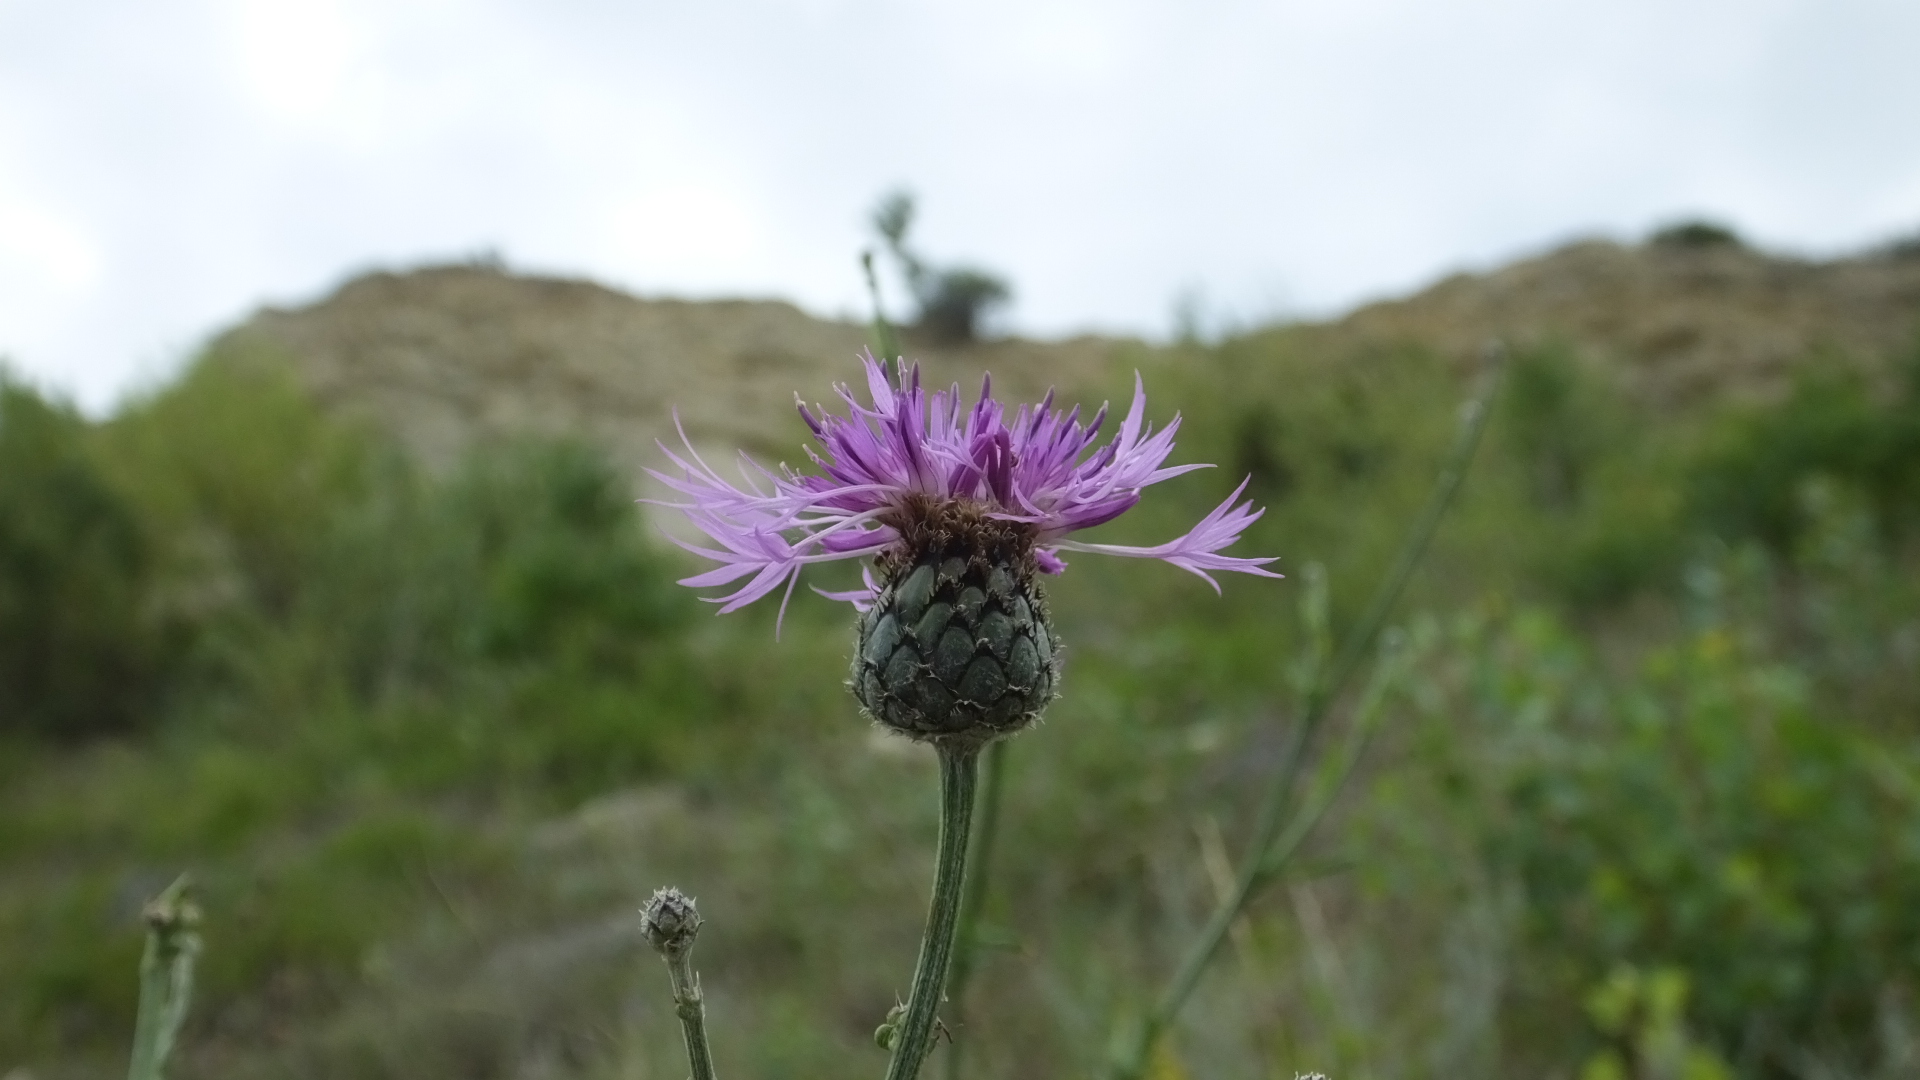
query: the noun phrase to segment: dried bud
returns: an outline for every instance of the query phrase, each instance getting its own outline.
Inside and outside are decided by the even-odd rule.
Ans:
[[[151,930],[162,933],[174,933],[193,930],[200,922],[200,910],[187,891],[189,887],[183,877],[181,882],[170,888],[144,906],[142,913],[143,920]]]
[[[650,944],[664,957],[684,954],[692,948],[702,921],[695,907],[694,901],[672,886],[656,891],[641,910],[643,931]]]
[[[872,718],[889,729],[919,741],[977,746],[1030,725],[1053,698],[1058,678],[1058,646],[1038,584],[1030,529],[991,517],[978,507],[948,503],[910,506],[898,521],[903,550],[880,560],[880,586],[869,609],[860,617],[851,689]]]

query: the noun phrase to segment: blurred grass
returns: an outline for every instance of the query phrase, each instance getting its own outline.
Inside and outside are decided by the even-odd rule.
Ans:
[[[632,908],[668,881],[699,897],[710,923],[699,953],[720,1070],[738,1076],[828,1075],[884,1066],[870,1033],[910,976],[935,832],[931,759],[869,732],[840,685],[850,631],[844,609],[801,595],[776,645],[770,608],[710,619],[594,447],[549,441],[489,444],[444,473],[424,473],[377,433],[328,417],[303,398],[273,356],[228,349],[205,356],[180,380],[97,424],[11,380],[0,387],[0,963],[0,1067],[51,1079],[117,1070],[132,1017],[141,902],[183,868],[194,872],[207,914],[200,997],[175,1071],[188,1076],[678,1076],[684,1072],[663,979],[638,945]],[[1634,409],[1604,370],[1566,347],[1519,355],[1488,446],[1401,612],[1423,648],[1362,778],[1292,876],[1252,909],[1155,1066],[1161,1076],[1571,1076],[1599,1060],[1650,1077],[1675,1039],[1741,1077],[1896,1076],[1915,1067],[1920,942],[1920,550],[1920,385],[1876,386],[1831,356],[1781,401],[1657,416]],[[1013,749],[986,939],[968,1007],[971,1072],[982,1077],[1086,1075],[1151,997],[1214,900],[1217,852],[1234,850],[1292,716],[1287,664],[1301,645],[1292,584],[1229,580],[1221,597],[1178,570],[1078,555],[1050,594],[1068,650],[1063,699]],[[1136,355],[1162,422],[1184,412],[1180,457],[1223,466],[1156,491],[1101,539],[1155,543],[1181,531],[1249,472],[1268,511],[1243,548],[1329,567],[1336,628],[1352,620],[1425,494],[1455,421],[1465,376],[1418,346],[1326,355],[1304,334],[1278,331]],[[1625,970],[1686,988],[1635,1022],[1592,1009]]]

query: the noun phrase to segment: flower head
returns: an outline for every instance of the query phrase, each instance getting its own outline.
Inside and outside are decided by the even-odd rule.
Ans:
[[[1219,588],[1209,572],[1226,570],[1277,578],[1263,566],[1276,560],[1221,555],[1263,511],[1239,501],[1246,482],[1185,535],[1160,545],[1144,547],[1076,542],[1069,534],[1113,520],[1138,503],[1142,488],[1208,465],[1163,466],[1173,447],[1179,416],[1157,433],[1144,421],[1145,395],[1137,372],[1132,406],[1111,439],[1096,447],[1109,412],[1104,406],[1085,423],[1077,406],[1062,413],[1050,392],[1038,405],[1022,405],[1012,416],[992,396],[989,375],[976,402],[967,407],[957,386],[929,394],[921,388],[919,367],[899,363],[897,389],[870,354],[863,357],[871,405],[863,405],[845,384],[835,386],[849,413],[844,417],[798,403],[800,414],[822,448],[806,451],[819,473],[771,472],[742,455],[740,487],[707,465],[681,433],[685,456],[662,447],[682,475],[648,471],[686,500],[663,503],[682,511],[717,547],[675,542],[721,565],[680,582],[699,588],[745,582],[717,601],[725,614],[784,587],[789,595],[803,567],[812,563],[877,556],[882,563],[910,558],[918,536],[959,527],[983,528],[1042,573],[1059,574],[1067,551],[1160,559],[1193,573]],[[863,589],[822,594],[866,610],[881,586],[868,572]]]
[[[704,920],[698,914],[694,900],[674,887],[665,887],[655,891],[641,911],[641,928],[649,943],[665,958],[690,951]]]

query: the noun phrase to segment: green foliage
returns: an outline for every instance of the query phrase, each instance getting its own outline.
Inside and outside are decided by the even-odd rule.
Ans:
[[[269,618],[284,618],[296,603],[317,552],[342,507],[367,496],[376,444],[366,435],[322,417],[294,384],[287,368],[273,358],[229,347],[216,350],[191,367],[179,383],[123,412],[99,432],[105,468],[148,525],[165,562],[165,606],[186,618],[202,622],[218,611],[248,610]]]
[[[1747,558],[1717,572],[1736,581],[1705,611],[1702,629],[1649,651],[1634,671],[1611,672],[1561,621],[1542,611],[1461,620],[1450,657],[1427,669],[1424,710],[1436,722],[1403,761],[1377,814],[1375,873],[1387,895],[1464,889],[1481,873],[1521,898],[1502,955],[1509,1053],[1524,1067],[1543,1068],[1584,1044],[1591,1075],[1694,1076],[1715,1055],[1743,1077],[1792,1077],[1815,1055],[1843,1075],[1877,1075],[1899,1051],[1886,1043],[1885,1011],[1920,975],[1920,842],[1911,686],[1899,721],[1835,710],[1841,696],[1817,692],[1827,642],[1803,639],[1794,663],[1774,657],[1751,605],[1767,581]],[[1827,607],[1853,584],[1804,565],[1808,609]],[[1447,823],[1440,864],[1407,853],[1434,838],[1409,823],[1423,816]]]
[[[1586,1005],[1596,1027],[1617,1043],[1590,1058],[1580,1072],[1581,1080],[1626,1080],[1635,1075],[1656,1080],[1730,1080],[1730,1070],[1716,1053],[1697,1044],[1684,1025],[1689,986],[1685,973],[1671,967],[1644,972],[1630,965],[1621,965],[1588,996]]]
[[[1512,360],[1504,399],[1505,427],[1513,452],[1530,468],[1530,494],[1540,506],[1562,510],[1578,504],[1586,493],[1596,461],[1606,450],[1605,414],[1612,402],[1579,367],[1577,360],[1565,346],[1523,352]]]
[[[1796,1046],[1828,1044],[1871,1046],[1876,999],[1887,988],[1920,975],[1920,927],[1907,915],[1920,900],[1920,858],[1916,858],[1910,806],[1876,779],[1868,762],[1901,770],[1889,751],[1812,716],[1790,673],[1743,661],[1724,634],[1710,634],[1681,654],[1655,658],[1646,690],[1611,706],[1607,729],[1589,738],[1605,752],[1572,750],[1510,776],[1511,827],[1492,838],[1528,891],[1534,933],[1591,973],[1621,959],[1672,966],[1698,980],[1695,1014],[1719,1044],[1741,1060],[1767,1059],[1784,1071]]]
[[[199,993],[176,1071],[197,1076],[673,1075],[685,1065],[651,965],[630,937],[633,905],[664,880],[696,891],[710,923],[700,946],[719,1068],[730,1076],[824,1074],[879,1060],[871,1039],[911,968],[935,827],[931,765],[861,724],[843,685],[853,632],[847,610],[798,593],[776,644],[771,604],[716,620],[675,579],[685,566],[650,540],[621,477],[588,447],[545,441],[480,446],[438,474],[423,471],[375,434],[316,410],[272,358],[222,346],[169,387],[98,424],[12,385],[0,406],[0,633],[55,641],[80,673],[123,662],[135,675],[116,713],[74,679],[0,738],[0,967],[0,1064],[55,1078],[118,1067],[133,1018],[139,901],[190,868],[209,914]],[[1157,1060],[1168,1075],[1539,1076],[1895,1076],[1920,953],[1920,765],[1913,394],[1885,379],[1810,381],[1772,405],[1655,412],[1589,359],[1553,346],[1519,352],[1485,448],[1404,607],[1421,650],[1345,797],[1283,883],[1251,909]],[[1231,581],[1221,597],[1174,568],[1084,555],[1046,588],[1066,660],[1048,720],[1014,742],[967,1023],[972,1076],[1088,1074],[1121,1017],[1138,1015],[1213,903],[1294,716],[1290,658],[1349,627],[1431,485],[1469,371],[1417,344],[1352,348],[1302,330],[1126,357],[1103,396],[1124,401],[1140,367],[1162,424],[1184,413],[1178,459],[1223,465],[1164,486],[1093,540],[1158,544],[1185,529],[1248,475],[1267,512],[1245,550],[1281,554],[1290,582]],[[1311,561],[1331,585],[1325,623],[1304,631],[1290,614]],[[1351,745],[1352,702],[1333,714],[1326,746]]]
[[[201,974],[209,1013],[229,1013],[268,986],[292,986],[295,1000],[327,995],[362,978],[369,952],[400,929],[425,898],[496,871],[487,843],[442,820],[440,801],[520,792],[548,806],[657,772],[710,701],[706,682],[688,675],[680,634],[696,606],[650,543],[623,483],[594,451],[573,444],[528,442],[479,448],[447,478],[422,474],[370,433],[320,414],[271,358],[223,349],[203,358],[180,382],[97,426],[11,383],[0,390],[0,614],[0,686],[11,743],[0,790],[0,852],[6,852],[0,938],[35,945],[23,953],[0,948],[24,991],[0,1008],[0,1057],[117,1037],[132,1019],[126,956],[139,942],[127,905],[129,865],[192,866],[218,919]],[[109,733],[144,733],[138,749],[95,742],[55,768],[32,741]],[[39,873],[65,884],[14,888]]]
[[[1813,478],[1824,477],[1856,487],[1872,502],[1882,530],[1894,538],[1920,518],[1920,381],[1912,377],[1920,358],[1910,361],[1909,379],[1898,392],[1877,394],[1857,375],[1813,373],[1802,378],[1784,402],[1731,415],[1720,424],[1713,444],[1695,473],[1691,498],[1700,521],[1730,540],[1756,538],[1780,553],[1790,553],[1808,529],[1808,520],[1800,499],[1802,487]]]
[[[1648,588],[1671,582],[1685,557],[1689,539],[1672,473],[1686,468],[1684,454],[1661,442],[1644,419],[1635,417],[1618,393],[1565,346],[1553,345],[1520,353],[1513,359],[1503,411],[1503,440],[1537,515],[1528,523],[1541,542],[1529,559],[1533,576],[1576,610],[1590,612],[1618,606]]]
[[[155,692],[165,641],[147,607],[152,559],[149,540],[132,508],[110,485],[96,461],[85,422],[68,408],[50,402],[0,372],[0,733],[76,738],[130,728]]]
[[[519,444],[477,454],[454,484],[451,531],[457,531],[474,544],[481,608],[478,625],[479,647],[485,654],[501,658],[570,657],[585,663],[618,667],[631,663],[631,643],[654,639],[682,624],[689,609],[682,591],[673,587],[652,551],[635,541],[636,511],[620,480],[600,455],[582,445],[564,444]]]

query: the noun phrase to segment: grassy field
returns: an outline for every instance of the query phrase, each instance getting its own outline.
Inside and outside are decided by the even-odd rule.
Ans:
[[[846,608],[800,596],[776,642],[771,607],[720,618],[672,582],[688,565],[656,539],[595,447],[543,440],[487,444],[446,471],[424,472],[381,436],[318,411],[272,357],[227,349],[109,419],[93,423],[15,382],[0,391],[0,1075],[54,1080],[115,1074],[132,1025],[141,902],[187,869],[207,911],[201,991],[174,1073],[178,1077],[681,1077],[685,1070],[662,969],[640,941],[634,908],[658,884],[695,894],[708,921],[698,952],[720,1071],[738,1077],[830,1076],[885,1068],[870,1033],[908,984],[931,870],[935,811],[932,755],[876,735],[841,686],[852,635]],[[1920,1065],[1920,359],[1811,355],[1786,398],[1655,410],[1622,393],[1615,373],[1568,348],[1515,356],[1480,460],[1394,620],[1408,657],[1359,774],[1287,878],[1252,907],[1152,1068],[1154,1077],[1291,1077],[1852,1078],[1911,1076]],[[1151,1001],[1212,904],[1297,711],[1304,579],[1324,566],[1335,633],[1351,626],[1425,497],[1455,429],[1469,374],[1418,346],[1329,351],[1314,335],[1280,328],[1206,346],[1136,352],[1159,421],[1185,414],[1179,459],[1223,466],[1158,488],[1103,539],[1150,543],[1182,531],[1247,473],[1268,512],[1242,548],[1282,556],[1288,581],[1229,580],[1221,597],[1178,570],[1078,556],[1049,593],[1067,653],[1063,698],[1012,747],[979,963],[960,1027],[971,1077],[1091,1077]],[[1348,737],[1342,710],[1321,750]]]

